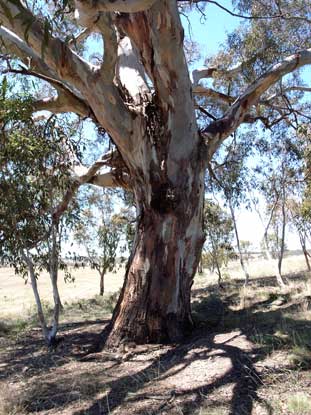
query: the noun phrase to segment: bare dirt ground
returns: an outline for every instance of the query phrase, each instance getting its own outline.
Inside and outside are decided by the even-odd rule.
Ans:
[[[265,276],[264,264],[257,264],[258,273],[253,272],[250,286],[244,290],[242,280],[235,278],[226,279],[222,290],[205,274],[197,278],[193,292],[193,307],[196,330],[181,344],[172,345],[126,346],[112,352],[100,347],[103,329],[109,320],[109,313],[103,316],[103,305],[110,297],[76,301],[65,312],[60,332],[61,340],[56,350],[50,351],[43,344],[40,331],[31,325],[18,334],[0,334],[0,415],[48,414],[53,415],[98,415],[102,414],[125,415],[183,415],[311,415],[311,295],[310,274],[296,271],[303,268],[302,258],[291,259],[287,273],[288,288],[281,290],[277,287],[273,277]]]

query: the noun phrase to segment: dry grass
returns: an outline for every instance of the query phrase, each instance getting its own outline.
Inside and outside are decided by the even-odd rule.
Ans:
[[[4,311],[6,322],[0,324],[0,415],[28,415],[37,413],[53,415],[152,415],[277,415],[311,415],[311,287],[310,276],[304,272],[303,256],[287,257],[283,268],[288,274],[288,286],[284,290],[276,286],[271,264],[261,260],[254,261],[250,269],[252,276],[249,287],[244,288],[236,263],[231,263],[227,271],[228,277],[222,289],[217,288],[216,278],[206,271],[203,276],[197,276],[193,292],[193,310],[198,329],[187,343],[173,346],[144,346],[115,353],[104,351],[85,354],[103,328],[102,316],[109,316],[116,299],[117,291],[122,283],[122,271],[106,278],[106,288],[115,294],[97,297],[98,281],[96,273],[87,269],[77,271],[75,284],[61,284],[61,292],[65,309],[62,319],[61,335],[64,339],[56,351],[48,353],[42,344],[40,330],[29,329],[25,335],[25,320],[18,314],[24,309],[30,316],[34,313],[30,286],[17,286],[18,277],[11,276],[9,285],[4,270],[0,273],[1,296],[10,298]],[[38,280],[45,300],[49,299],[48,282],[44,275]],[[19,289],[27,290],[27,295],[21,301]]]
[[[288,408],[290,412],[290,414],[297,415],[310,415],[311,413],[311,401],[310,397],[303,393],[298,393],[288,398]]]
[[[34,304],[33,295],[30,282],[26,283],[21,277],[15,274],[13,268],[0,268],[0,292],[1,314],[1,318],[7,318],[25,315]],[[63,303],[70,303],[82,299],[89,299],[94,297],[99,291],[99,277],[97,271],[87,268],[72,269],[72,274],[74,278],[74,282],[65,282],[63,272],[60,272],[59,281],[59,288]],[[106,288],[106,293],[112,293],[118,291],[121,287],[123,282],[124,270],[120,269],[117,273],[108,273],[105,278]],[[49,277],[46,273],[42,273],[38,280],[38,285],[40,294],[43,301],[47,303],[51,301],[52,295]]]
[[[251,260],[246,264],[249,273],[252,279],[268,277],[275,274],[276,266],[277,262],[275,261],[271,262],[261,258]],[[284,274],[294,274],[298,272],[301,273],[302,270],[306,269],[305,260],[303,255],[287,255],[283,261],[283,270]],[[239,280],[243,279],[239,261],[231,261],[223,271],[225,281]],[[194,288],[202,287],[202,285],[206,285],[217,284],[217,275],[205,269],[203,275],[197,275],[194,285]],[[311,291],[311,284],[310,289]]]
[[[32,290],[29,282],[25,284],[25,281],[19,276],[15,274],[13,268],[0,268],[0,292],[1,314],[1,318],[7,318],[26,315],[34,305]],[[70,303],[78,301],[80,299],[90,299],[98,294],[99,286],[99,277],[96,271],[86,267],[71,270],[74,278],[74,282],[65,282],[63,272],[60,272],[59,281],[59,287],[63,303]],[[252,278],[264,277],[273,275],[274,271],[274,265],[263,259],[257,259],[249,262],[248,269]],[[124,274],[124,269],[122,268],[115,273],[108,273],[105,278],[105,289],[106,293],[113,293],[118,291],[122,286]],[[302,270],[305,267],[303,255],[297,256],[289,256],[285,258],[283,268],[285,274],[293,274]],[[47,303],[52,299],[51,286],[48,275],[43,272],[38,281],[39,290],[43,302]],[[217,283],[217,276],[206,270],[203,275],[197,275],[195,280],[194,289]],[[228,276],[227,281],[233,281],[241,277],[240,265],[238,261],[232,261],[224,272]],[[308,290],[310,296],[311,294],[311,283],[302,289]]]
[[[16,394],[16,391],[17,390],[5,383],[0,384],[0,415],[26,415],[26,408],[19,394]]]

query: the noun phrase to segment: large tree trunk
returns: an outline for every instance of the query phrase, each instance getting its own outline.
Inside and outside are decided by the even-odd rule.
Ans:
[[[133,341],[137,343],[176,341],[180,341],[192,326],[190,295],[193,280],[200,258],[204,237],[202,223],[202,214],[204,190],[203,182],[204,171],[197,152],[194,157],[180,165],[178,171],[174,168],[170,176],[170,169],[161,170],[162,162],[159,167],[151,161],[149,175],[149,182],[143,186],[138,182],[134,188],[139,217],[133,251],[128,264],[123,289],[113,316],[110,335],[107,342],[108,346],[114,346],[122,342]]]
[[[122,40],[123,50],[128,52],[119,57],[119,79],[130,94],[138,110],[143,103],[144,110],[140,117],[133,114],[133,129],[131,133],[132,147],[121,153],[128,168],[138,212],[138,222],[133,251],[128,264],[124,285],[112,319],[110,334],[107,341],[108,346],[115,346],[121,342],[132,341],[137,343],[179,341],[192,326],[190,298],[191,287],[198,264],[204,239],[202,221],[203,217],[204,173],[206,165],[207,151],[199,134],[196,120],[190,79],[182,46],[183,32],[176,2],[160,1],[154,3],[151,13],[138,13],[120,17],[118,24],[140,51],[142,57],[133,61],[128,58],[135,58],[136,50],[126,37]],[[142,61],[153,84],[154,92],[144,93],[149,89],[138,63]],[[131,69],[131,80],[127,74],[126,67]],[[135,84],[143,86],[135,93]],[[136,75],[138,82],[130,83]]]

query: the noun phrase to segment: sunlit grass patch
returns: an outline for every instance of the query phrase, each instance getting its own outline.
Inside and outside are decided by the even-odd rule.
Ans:
[[[5,319],[4,321],[0,322],[0,338],[3,337],[8,337],[15,336],[22,332],[26,329],[30,327],[31,323],[31,321],[26,317],[24,318],[15,318]]]
[[[298,393],[294,395],[289,397],[287,402],[288,406],[288,410],[289,410],[291,415],[310,415],[311,413],[311,397],[304,393]]]

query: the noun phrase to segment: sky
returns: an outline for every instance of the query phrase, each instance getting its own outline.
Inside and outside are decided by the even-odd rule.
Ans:
[[[199,43],[203,57],[209,55],[215,54],[219,49],[219,45],[225,41],[227,35],[239,25],[240,19],[231,16],[213,4],[208,4],[204,12],[205,16],[203,16],[200,12],[193,10],[190,15],[188,20],[182,16],[182,21],[186,34],[189,34],[193,40]],[[189,29],[189,21],[191,25]],[[203,64],[204,58],[201,63]]]

